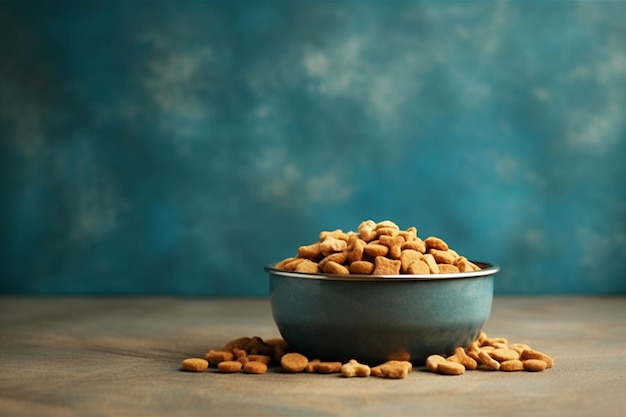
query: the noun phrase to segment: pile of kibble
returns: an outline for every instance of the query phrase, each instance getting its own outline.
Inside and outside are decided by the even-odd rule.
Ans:
[[[344,377],[360,377],[375,376],[392,379],[403,379],[414,369],[409,357],[404,360],[392,359],[372,367],[353,359],[345,363],[322,361],[318,359],[310,359],[298,352],[293,352],[283,338],[265,339],[256,336],[238,338],[227,343],[221,348],[210,349],[202,358],[187,358],[182,361],[182,371],[203,372],[214,366],[217,372],[227,373],[264,374],[274,365],[276,370],[288,373],[306,372],[310,373],[339,374]],[[482,331],[477,339],[468,346],[456,348],[452,355],[444,356],[437,354],[430,355],[425,362],[426,369],[436,373],[447,375],[462,375],[467,370],[483,369],[509,372],[518,371],[538,372],[552,367],[555,361],[549,356],[522,343],[509,343],[505,338],[490,338]]]
[[[434,236],[429,236],[422,241],[415,226],[403,230],[395,223],[388,220],[377,222],[367,220],[360,223],[357,230],[345,232],[340,229],[320,232],[318,241],[299,247],[296,255],[282,260],[275,265],[275,269],[304,273],[319,273],[349,275],[357,274],[363,275],[433,274],[469,272],[479,271],[480,267],[448,246],[444,240]]]

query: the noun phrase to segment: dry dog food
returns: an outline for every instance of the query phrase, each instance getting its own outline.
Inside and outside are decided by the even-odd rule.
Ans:
[[[308,366],[309,360],[303,355],[299,353],[294,352],[288,353],[283,356],[282,357],[280,362],[283,369],[288,372],[301,372]]]
[[[442,356],[437,354],[434,354],[427,357],[425,363],[427,369],[432,372],[437,372],[438,368],[438,365],[442,363],[446,363],[446,358]]]
[[[367,220],[360,223],[356,232],[352,231],[344,232],[340,229],[332,231],[322,231],[319,235],[319,241],[299,247],[296,255],[278,262],[274,268],[305,273],[320,273],[347,275],[355,274],[380,275],[457,273],[479,271],[481,268],[449,247],[447,243],[438,237],[430,236],[423,240],[418,236],[416,227],[410,227],[402,231],[396,223],[387,220],[376,223],[372,220]]]
[[[371,368],[367,365],[359,363],[355,359],[351,359],[351,360],[342,366],[341,371],[342,376],[349,378],[350,377],[368,377],[371,373]]]
[[[412,371],[412,365],[410,361],[403,361],[391,360],[379,365],[371,368],[371,375],[392,379],[402,379],[406,377],[408,373]]]
[[[266,373],[268,369],[267,365],[263,362],[259,361],[254,361],[250,360],[243,364],[242,368],[244,373],[253,374],[261,374]]]
[[[312,373],[320,373],[324,374],[331,373],[336,373],[341,372],[342,366],[343,364],[340,362],[323,362],[318,359],[314,359],[308,363],[304,370],[305,372]]]
[[[554,363],[553,358],[546,354],[532,349],[527,345],[518,343],[510,344],[503,338],[490,338],[482,331],[475,341],[465,348],[456,348],[453,354],[445,358],[440,355],[430,355],[426,360],[426,368],[432,372],[449,375],[461,375],[467,370],[479,369],[510,372],[521,371],[539,372],[552,367]]]
[[[372,376],[391,379],[405,379],[414,368],[405,351],[390,356],[388,361],[372,367],[352,359],[346,363],[338,362],[327,362],[317,359],[309,360],[306,356],[292,351],[284,339],[278,338],[265,340],[256,336],[238,338],[227,343],[221,348],[211,349],[205,354],[205,358],[189,358],[182,361],[182,370],[193,372],[204,372],[210,367],[216,367],[219,373],[265,374],[272,365],[278,365],[285,373],[313,373],[326,374],[337,373],[346,378]],[[520,343],[509,343],[505,338],[488,338],[485,332],[481,332],[475,341],[465,348],[457,347],[452,354],[446,357],[436,354],[428,356],[425,361],[426,369],[434,373],[446,375],[462,375],[467,370],[478,369],[509,372],[521,371],[540,372],[552,367],[554,363],[553,357],[533,349],[529,345]]]
[[[345,363],[337,361],[322,361],[318,359],[309,360],[306,356],[292,351],[285,341],[280,338],[264,340],[258,336],[238,338],[227,343],[221,348],[210,349],[205,355],[205,359],[197,358],[191,358],[183,360],[183,369],[201,372],[211,366],[216,367],[218,372],[227,373],[262,374],[268,372],[269,366],[278,365],[286,373],[297,373],[301,372],[325,374],[338,373],[345,377],[366,377],[372,375],[385,378],[396,379],[405,378],[412,370],[412,364],[408,360],[406,352],[401,352],[391,355],[390,360],[372,368],[353,359]]]
[[[465,371],[465,367],[457,362],[449,361],[444,361],[446,362],[439,363],[436,370],[438,373],[448,375],[462,375]]]
[[[225,373],[232,373],[241,371],[243,366],[241,362],[237,361],[224,361],[217,364],[217,366],[218,370]]]
[[[201,372],[205,371],[208,367],[209,363],[205,359],[199,358],[188,358],[183,360],[181,366],[184,371],[195,372]]]

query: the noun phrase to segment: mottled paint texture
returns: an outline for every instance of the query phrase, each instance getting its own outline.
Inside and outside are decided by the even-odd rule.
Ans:
[[[322,1],[10,2],[0,2],[0,240],[0,294],[170,294],[224,296],[262,296],[268,294],[268,279],[262,266],[294,254],[299,245],[313,242],[323,229],[354,230],[362,219],[392,219],[402,227],[417,226],[421,236],[437,235],[466,256],[501,265],[495,285],[496,294],[626,293],[626,117],[626,3],[613,1],[342,2]]]

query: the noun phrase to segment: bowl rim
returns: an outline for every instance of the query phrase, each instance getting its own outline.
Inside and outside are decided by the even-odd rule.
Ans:
[[[479,265],[482,269],[479,271],[450,273],[430,274],[412,274],[378,275],[354,274],[347,275],[320,273],[305,273],[283,270],[275,268],[275,264],[271,264],[264,267],[264,270],[271,275],[294,278],[318,280],[343,281],[352,281],[356,282],[363,281],[373,282],[408,281],[428,281],[454,279],[463,279],[483,277],[493,275],[500,271],[500,267],[496,264],[492,264],[484,262],[470,260],[475,264]]]

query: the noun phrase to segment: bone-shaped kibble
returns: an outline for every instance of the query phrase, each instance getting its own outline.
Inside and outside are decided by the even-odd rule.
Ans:
[[[401,379],[405,378],[412,369],[412,364],[408,361],[404,361],[390,360],[380,365],[376,366],[371,369],[371,375],[392,379]]]
[[[367,365],[359,363],[354,359],[352,359],[347,363],[342,365],[341,372],[342,376],[347,377],[366,377],[370,375],[371,371],[370,367]]]

